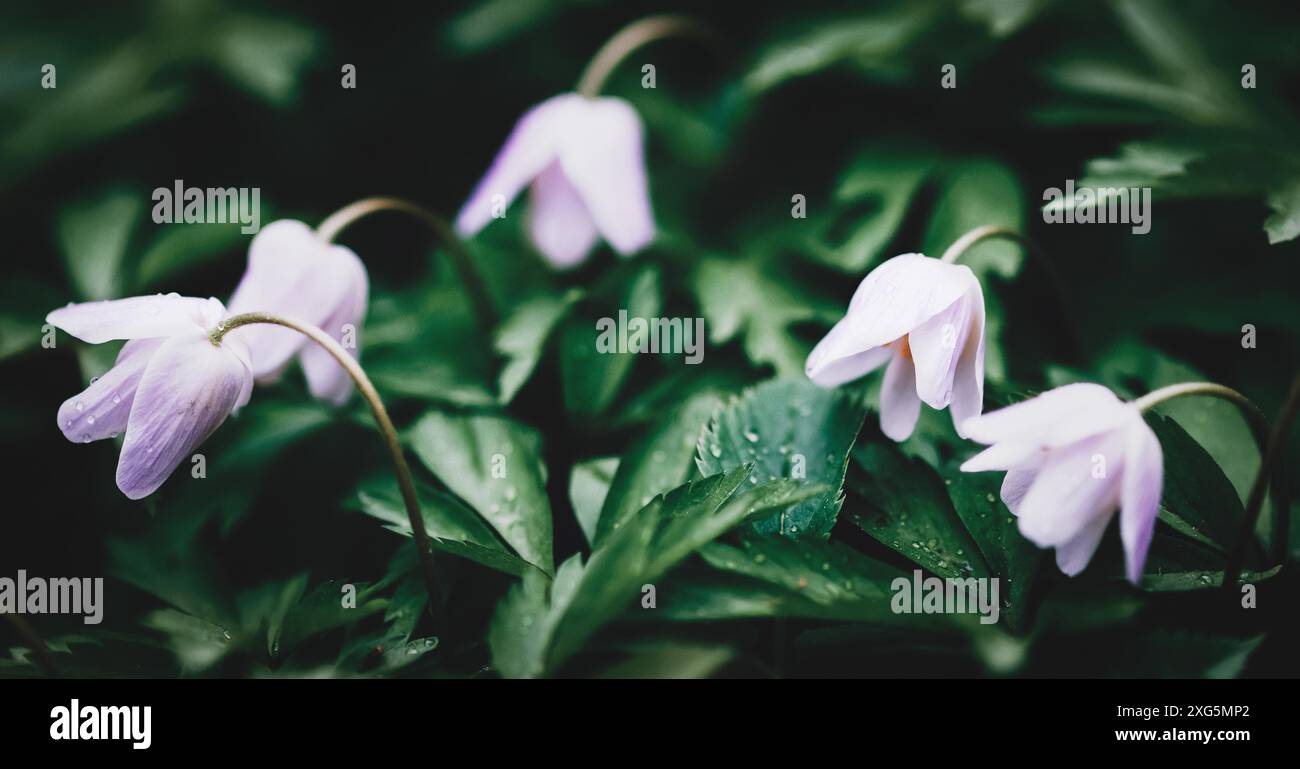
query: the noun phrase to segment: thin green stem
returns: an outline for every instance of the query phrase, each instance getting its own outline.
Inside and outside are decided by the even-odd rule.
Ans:
[[[666,38],[682,36],[707,37],[709,33],[707,28],[693,19],[679,15],[657,15],[643,18],[624,27],[606,42],[593,58],[584,71],[575,90],[586,98],[594,98],[599,95],[609,77],[620,63],[636,50],[652,42]]]
[[[333,242],[343,230],[361,218],[377,212],[396,211],[410,215],[424,222],[447,248],[453,267],[468,294],[473,311],[483,332],[490,336],[496,325],[496,312],[485,283],[464,243],[445,219],[413,202],[398,197],[380,196],[363,199],[350,204],[332,214],[318,225],[317,234],[327,242]]]
[[[1009,228],[992,225],[985,225],[975,228],[964,234],[955,241],[948,247],[940,258],[942,262],[953,263],[978,242],[991,239],[1004,239],[1013,241],[1023,246],[1028,251],[1030,247],[1029,241],[1019,233]]]
[[[432,553],[415,486],[398,434],[375,387],[357,361],[331,336],[316,326],[297,319],[260,312],[251,312],[233,316],[220,323],[210,336],[213,343],[219,346],[225,334],[242,326],[254,324],[273,324],[294,330],[304,335],[325,349],[346,371],[369,406],[390,454],[418,553],[431,607],[435,605],[437,595]]]
[[[1245,560],[1247,550],[1255,540],[1254,530],[1271,478],[1273,482],[1273,499],[1275,520],[1285,519],[1289,514],[1285,489],[1273,470],[1273,461],[1276,451],[1273,445],[1279,439],[1275,430],[1271,438],[1268,419],[1249,399],[1234,389],[1214,383],[1197,382],[1172,385],[1154,391],[1132,402],[1142,413],[1173,398],[1191,395],[1202,395],[1220,398],[1236,405],[1247,423],[1257,444],[1261,459],[1260,467],[1247,497],[1244,516],[1241,522],[1238,536],[1229,553],[1225,566],[1222,587],[1226,592],[1234,589]]]

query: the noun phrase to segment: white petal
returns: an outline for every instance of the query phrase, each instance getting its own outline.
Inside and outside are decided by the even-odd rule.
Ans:
[[[916,392],[913,363],[903,355],[898,354],[893,357],[886,370],[882,383],[880,394],[880,420],[882,432],[892,440],[900,442],[906,440],[912,433],[919,417],[921,402]]]
[[[1005,476],[1000,491],[1000,498],[1013,515],[1019,515],[1020,506],[1026,494],[1032,486],[1041,467],[1041,463],[1033,463],[1009,470]]]
[[[967,420],[980,415],[983,405],[985,350],[985,316],[984,301],[981,288],[977,283],[968,294],[972,307],[970,326],[961,356],[958,361],[953,381],[953,395],[949,406],[954,426],[959,436],[967,437],[963,432],[963,425]]]
[[[582,200],[565,175],[557,161],[548,166],[531,185],[530,208],[527,223],[531,240],[543,256],[555,267],[564,268],[573,266],[584,260],[599,238],[596,227]]]
[[[805,366],[805,374],[817,384],[824,387],[835,387],[863,376],[887,362],[894,353],[889,347],[876,347],[836,358],[827,357],[830,349],[851,349],[852,345],[843,341],[841,337],[852,333],[851,326],[843,319],[835,325],[810,353]]]
[[[632,254],[647,246],[654,238],[655,228],[645,168],[641,120],[631,105],[622,99],[605,97],[582,101],[581,118],[575,120],[560,147],[559,160],[565,174],[584,202],[600,234],[619,254]]]
[[[1088,522],[1076,535],[1066,542],[1057,545],[1055,557],[1059,569],[1068,576],[1075,576],[1084,570],[1095,553],[1111,519],[1109,515],[1100,515]]]
[[[1071,541],[1098,517],[1110,517],[1118,506],[1121,479],[1123,471],[1123,432],[1113,432],[1091,438],[1053,452],[1047,457],[1019,506],[1019,527],[1022,535],[1040,547],[1054,547]]]
[[[152,355],[162,343],[163,339],[144,339],[127,342],[119,353],[115,365],[83,391],[66,400],[59,409],[57,418],[59,427],[68,440],[76,442],[87,442],[113,437],[125,430],[137,386]]]
[[[916,371],[918,397],[931,407],[940,410],[948,406],[952,397],[954,375],[970,329],[973,311],[968,292],[951,305],[908,333],[908,341]]]
[[[1127,577],[1134,585],[1140,581],[1157,518],[1163,483],[1163,459],[1161,447],[1153,431],[1139,416],[1135,419],[1126,432],[1124,475],[1122,483],[1120,529],[1125,552]]]
[[[876,268],[862,281],[851,300],[844,320],[845,333],[823,339],[824,347],[818,351],[818,365],[856,355],[867,350],[894,342],[951,306],[968,292],[977,281],[965,265],[952,265],[918,254],[904,254],[888,260]]]
[[[106,341],[163,337],[211,328],[206,323],[213,313],[212,302],[220,309],[218,300],[160,294],[115,300],[92,302],[71,305],[50,312],[46,318],[47,322],[88,343],[99,344]]]
[[[349,248],[324,242],[308,225],[293,220],[279,220],[262,229],[250,245],[248,267],[230,302],[230,313],[235,314],[259,311],[293,317],[315,325],[322,325],[349,303],[357,290],[358,270],[363,281],[365,273],[358,257]],[[240,340],[249,347],[255,376],[262,381],[272,380],[307,340],[294,330],[268,324],[252,324],[230,331],[228,338]]]
[[[361,327],[366,313],[368,297],[368,279],[359,259],[354,259],[349,296],[320,327],[331,335],[356,360],[359,355]],[[348,374],[328,352],[310,340],[301,350],[300,357],[310,392],[316,397],[339,406],[350,397],[353,387],[352,380]]]
[[[139,383],[131,410],[117,470],[117,485],[128,498],[139,499],[155,491],[181,462],[188,460],[195,448],[222,423],[235,407],[251,375],[240,357],[225,345],[214,347],[205,333],[168,338],[153,355]]]
[[[1113,420],[1123,416],[1123,405],[1110,390],[1100,385],[1085,383],[1077,383],[1056,388],[1016,404],[963,421],[962,427],[967,438],[986,444],[1007,440],[1016,440],[1047,443],[1047,437],[1071,416],[1083,416],[1087,422],[1099,425],[1101,430],[1115,427]],[[1079,437],[1076,431],[1071,431],[1072,436]],[[1062,445],[1061,441],[1052,441],[1057,445]]]
[[[541,173],[558,155],[567,137],[577,131],[583,112],[584,97],[571,93],[566,93],[551,98],[532,108],[519,120],[487,171],[459,213],[456,222],[456,232],[465,237],[473,236],[493,219],[494,197],[499,195],[502,205],[508,205],[526,185]]]

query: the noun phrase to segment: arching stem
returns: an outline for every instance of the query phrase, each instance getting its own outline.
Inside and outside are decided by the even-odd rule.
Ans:
[[[1233,590],[1239,577],[1247,549],[1254,540],[1254,528],[1263,504],[1270,478],[1273,482],[1273,495],[1275,526],[1286,528],[1281,522],[1289,515],[1285,487],[1271,470],[1277,450],[1274,445],[1282,439],[1276,430],[1270,438],[1269,423],[1263,413],[1246,397],[1234,389],[1214,383],[1198,382],[1177,384],[1158,389],[1132,402],[1142,413],[1173,398],[1190,395],[1202,395],[1221,398],[1235,404],[1243,415],[1257,444],[1261,459],[1260,467],[1247,498],[1244,516],[1240,524],[1239,534],[1228,555],[1222,586],[1225,591]]]
[[[941,261],[948,263],[955,263],[957,259],[978,242],[991,239],[1005,239],[1015,242],[1029,251],[1030,246],[1029,241],[1019,233],[1009,228],[992,225],[985,225],[975,228],[962,235],[947,248],[941,257]]]
[[[475,316],[483,332],[490,336],[496,325],[496,313],[485,283],[465,245],[448,222],[436,214],[411,201],[395,197],[382,196],[363,199],[350,204],[335,212],[317,226],[317,234],[327,242],[333,242],[343,230],[361,218],[377,212],[392,211],[405,213],[424,222],[447,248],[453,267],[466,290]]]
[[[643,18],[624,27],[606,42],[589,63],[578,83],[576,91],[587,98],[594,98],[598,96],[609,77],[620,63],[636,50],[652,42],[666,38],[684,36],[705,37],[709,34],[707,28],[689,17],[678,15],[657,15]]]
[[[252,312],[232,316],[221,323],[210,335],[212,342],[219,346],[225,334],[242,326],[254,324],[270,324],[285,327],[303,334],[326,350],[346,371],[369,406],[389,451],[416,545],[431,607],[435,605],[437,595],[432,553],[429,538],[425,528],[414,482],[396,430],[376,389],[357,361],[331,336],[316,326],[293,318],[260,312]]]

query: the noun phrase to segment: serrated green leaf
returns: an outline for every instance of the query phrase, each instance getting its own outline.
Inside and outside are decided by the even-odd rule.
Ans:
[[[430,410],[411,427],[409,438],[411,446],[421,461],[456,494],[470,504],[522,558],[548,574],[553,571],[551,512],[546,487],[546,471],[541,452],[541,437],[535,430],[502,417],[483,415],[456,415]]]
[[[722,398],[715,393],[706,391],[693,396],[678,408],[671,410],[627,450],[612,481],[600,511],[594,544],[598,545],[616,526],[641,509],[656,496],[679,486],[686,481],[693,466],[697,440],[711,417],[722,406]]]
[[[993,576],[977,545],[954,510],[943,483],[933,469],[920,460],[906,458],[893,446],[872,443],[858,445],[852,452],[854,471],[848,475],[847,485],[860,497],[849,502],[852,521],[869,535],[938,576],[948,578],[989,577]]]
[[[865,417],[865,409],[846,392],[824,389],[802,378],[770,381],[750,390],[724,408],[700,436],[696,461],[701,473],[709,475],[750,464],[753,468],[749,478],[750,485],[781,478],[793,478],[824,484],[831,490],[823,496],[791,508],[771,520],[755,522],[754,529],[761,533],[779,533],[785,536],[826,538],[834,524],[843,499],[839,491],[844,479],[849,452]]]

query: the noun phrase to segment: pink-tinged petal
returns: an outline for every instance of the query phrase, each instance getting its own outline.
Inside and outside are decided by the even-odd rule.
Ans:
[[[1119,431],[1091,438],[1053,452],[1046,458],[1033,483],[1018,506],[1019,528],[1023,536],[1040,547],[1055,547],[1071,541],[1098,517],[1110,517],[1118,506],[1123,466],[1123,435]]]
[[[1085,383],[1077,383],[1056,388],[1016,404],[966,420],[961,424],[966,437],[981,443],[989,444],[1006,440],[1037,441],[1055,430],[1068,418],[1074,416],[1099,424],[1098,418],[1104,415],[1108,418],[1102,429],[1109,429],[1114,426],[1109,417],[1122,415],[1122,404],[1110,390],[1100,385]]]
[[[964,438],[963,425],[967,420],[980,415],[983,405],[985,350],[985,314],[983,294],[979,285],[975,284],[968,295],[972,308],[970,325],[961,356],[958,361],[953,381],[953,394],[949,407],[954,426],[958,435]]]
[[[75,304],[52,311],[46,317],[47,322],[88,343],[99,344],[107,341],[164,337],[210,327],[205,325],[212,314],[211,300],[180,296],[176,294],[160,295]]]
[[[950,307],[970,290],[977,282],[970,270],[963,265],[952,265],[918,254],[904,254],[887,260],[866,276],[851,299],[845,318],[841,321],[846,327],[846,333],[822,341],[827,345],[819,353],[819,360],[834,361],[894,342],[936,315]]]
[[[1163,485],[1163,459],[1161,447],[1154,433],[1139,415],[1125,433],[1125,461],[1121,495],[1120,531],[1125,553],[1127,578],[1135,585],[1140,581],[1157,518]]]
[[[967,294],[908,333],[908,342],[913,358],[917,380],[917,393],[923,402],[936,409],[946,408],[952,400],[954,375],[970,329],[974,309]]]
[[[155,351],[137,387],[117,468],[117,486],[130,499],[140,499],[155,491],[232,412],[251,375],[240,357],[225,345],[217,347],[202,333],[169,338]]]
[[[342,307],[347,307],[355,294],[359,259],[349,248],[324,242],[308,225],[293,220],[279,220],[262,229],[250,245],[248,267],[230,301],[230,314],[260,311],[289,316],[317,325],[323,324]],[[294,354],[304,346],[306,338],[290,329],[268,324],[251,324],[232,331],[227,337],[242,341],[249,347],[255,376],[261,381],[274,381]],[[359,269],[364,279],[364,266]]]
[[[1011,470],[1033,460],[1043,454],[1042,450],[1030,443],[1015,441],[1005,441],[996,443],[965,461],[960,467],[961,472],[982,472],[998,470]]]
[[[631,105],[622,99],[607,97],[582,101],[580,112],[560,146],[559,160],[565,174],[584,202],[598,231],[615,250],[624,255],[635,253],[645,247],[654,239],[655,229],[644,162],[643,131],[640,119]]]
[[[339,342],[355,360],[359,357],[361,327],[366,314],[368,298],[368,277],[360,260],[354,257],[352,265],[353,274],[349,294],[331,317],[322,324],[321,328]],[[332,356],[317,344],[309,341],[301,350],[300,357],[310,392],[316,397],[341,406],[350,397],[353,387],[351,378]]]
[[[530,238],[541,254],[555,267],[564,268],[573,266],[584,260],[599,238],[596,227],[584,203],[565,175],[558,162],[552,162],[534,181],[531,188],[530,207],[527,222]]]
[[[532,108],[519,120],[484,176],[458,214],[455,226],[461,236],[472,237],[493,219],[493,197],[499,195],[507,206],[526,185],[539,175],[558,155],[562,144],[573,132],[582,115],[584,98],[576,94],[566,93],[551,98]]]
[[[1073,538],[1056,546],[1055,558],[1059,569],[1068,576],[1075,576],[1084,570],[1095,553],[1111,519],[1110,515],[1102,515],[1090,520]]]
[[[898,442],[906,440],[912,433],[919,417],[921,402],[916,393],[913,364],[905,355],[896,354],[886,369],[880,392],[880,421],[882,432],[891,439]]]
[[[1024,497],[1032,486],[1040,469],[1040,464],[1034,463],[1009,470],[1005,476],[1000,491],[1000,498],[1013,515],[1019,515],[1019,510]]]
[[[887,362],[894,353],[889,347],[875,347],[839,357],[830,357],[830,350],[849,350],[853,346],[841,338],[853,332],[850,325],[841,319],[827,334],[810,353],[805,366],[805,373],[814,382],[823,387],[835,387],[864,376]]]
[[[83,391],[65,401],[59,409],[57,417],[59,427],[67,439],[74,442],[88,442],[113,437],[125,430],[137,385],[152,355],[162,343],[163,339],[141,339],[127,342],[119,353],[115,365]]]

